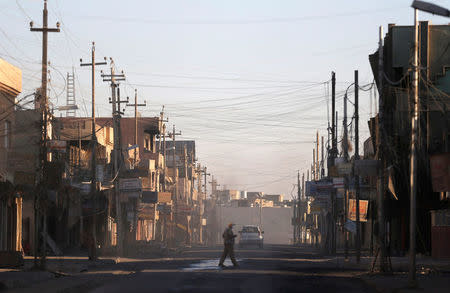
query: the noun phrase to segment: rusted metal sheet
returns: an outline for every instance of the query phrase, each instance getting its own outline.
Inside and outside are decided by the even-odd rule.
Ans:
[[[367,200],[359,200],[360,216],[360,222],[367,222],[367,217],[368,205],[369,201]],[[354,199],[349,199],[348,218],[352,221],[356,221],[356,200]]]

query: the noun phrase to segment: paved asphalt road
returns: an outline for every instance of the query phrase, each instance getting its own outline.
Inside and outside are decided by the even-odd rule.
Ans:
[[[275,292],[376,292],[357,276],[361,271],[337,269],[334,258],[323,258],[306,249],[283,246],[267,246],[263,249],[255,248],[236,249],[236,255],[241,267],[234,269],[228,258],[225,264],[231,266],[221,270],[217,265],[221,252],[221,248],[194,248],[187,250],[176,256],[170,258],[136,259],[120,259],[120,263],[89,268],[86,272],[56,279],[28,288],[23,288],[15,292],[151,292],[256,292],[260,293]]]

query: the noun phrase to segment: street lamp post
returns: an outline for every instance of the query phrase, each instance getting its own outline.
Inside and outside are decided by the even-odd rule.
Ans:
[[[416,257],[415,253],[416,243],[416,208],[417,186],[417,148],[419,105],[418,80],[419,69],[418,62],[418,10],[419,10],[446,17],[450,17],[450,11],[447,9],[431,3],[415,0],[411,5],[414,9],[414,45],[413,68],[413,84],[414,106],[414,110],[411,122],[411,145],[410,168],[410,222],[409,273],[409,282],[411,287],[417,287],[416,274]]]

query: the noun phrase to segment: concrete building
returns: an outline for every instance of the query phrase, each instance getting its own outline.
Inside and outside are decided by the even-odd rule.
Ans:
[[[450,55],[447,45],[450,32],[450,25],[434,25],[424,20],[419,26],[419,62],[420,66],[419,83],[419,136],[417,148],[418,159],[417,202],[417,225],[419,233],[417,239],[417,252],[429,254],[433,249],[431,211],[448,207],[448,193],[450,189],[450,176],[438,171],[443,161],[448,166],[450,159],[449,155],[450,99],[450,73],[449,69]],[[414,27],[390,24],[384,40],[383,55],[385,77],[382,95],[384,103],[384,121],[385,141],[381,142],[389,147],[389,151],[385,153],[386,166],[391,166],[390,179],[392,188],[386,192],[386,221],[389,226],[388,245],[393,255],[408,252],[409,218],[409,189],[410,163],[409,159],[411,132],[411,85],[412,75],[411,64]],[[376,117],[369,122],[374,154],[378,153],[376,144],[378,131]],[[379,52],[377,51],[368,57],[378,86],[378,66]],[[441,234],[440,239],[449,239],[450,228],[445,237]],[[449,247],[448,241],[444,246]]]
[[[0,58],[0,265],[19,265],[21,257],[19,253],[22,249],[22,193],[13,186],[14,180],[14,173],[11,169],[11,164],[10,160],[13,147],[13,135],[16,131],[15,126],[15,118],[16,98],[22,90],[22,73],[20,69]]]

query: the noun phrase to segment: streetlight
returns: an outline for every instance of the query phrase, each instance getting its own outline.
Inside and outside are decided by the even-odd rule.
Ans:
[[[417,286],[416,273],[416,257],[415,253],[416,243],[416,209],[417,187],[417,147],[418,119],[419,111],[418,106],[419,102],[418,89],[418,78],[419,74],[418,59],[418,10],[419,10],[446,17],[450,17],[450,11],[442,7],[423,1],[414,0],[411,5],[414,9],[414,40],[413,71],[413,79],[412,83],[414,98],[414,110],[411,125],[411,144],[410,167],[410,223],[409,272],[409,284],[412,288]]]
[[[450,17],[450,11],[447,9],[437,5],[428,2],[415,0],[412,4],[411,6],[416,9],[438,15],[446,17]]]

